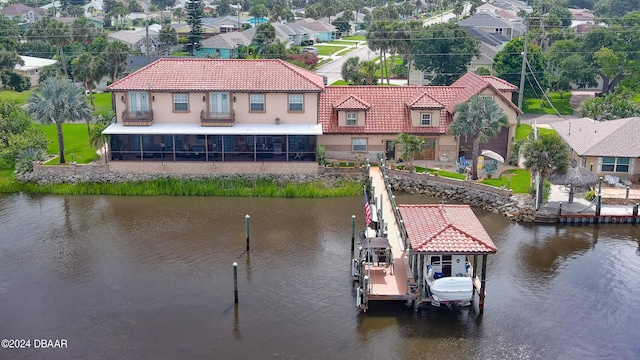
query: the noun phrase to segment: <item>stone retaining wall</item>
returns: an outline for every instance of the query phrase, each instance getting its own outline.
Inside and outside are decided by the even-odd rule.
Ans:
[[[319,167],[315,165],[314,172],[305,174],[295,173],[278,173],[252,174],[223,172],[219,173],[198,173],[192,174],[174,173],[128,172],[110,171],[108,164],[92,164],[84,165],[75,164],[63,165],[48,165],[34,164],[34,172],[17,175],[17,179],[22,182],[33,182],[41,184],[84,183],[105,183],[145,181],[169,177],[185,179],[212,178],[231,178],[241,176],[251,178],[271,177],[280,183],[293,182],[308,182],[320,180],[332,184],[341,179],[345,179],[364,182],[366,178],[366,173],[364,169],[336,169]]]
[[[533,222],[535,218],[535,212],[532,201],[528,195],[513,195],[511,190],[502,189],[466,180],[459,180],[423,174],[409,173],[405,171],[388,170],[389,183],[393,191],[402,191],[413,194],[421,194],[460,202],[485,209],[496,214],[502,214],[508,219],[518,221]]]

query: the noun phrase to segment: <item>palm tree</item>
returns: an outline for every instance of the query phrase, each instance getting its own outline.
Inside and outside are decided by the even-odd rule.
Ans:
[[[367,61],[361,62],[359,67],[358,72],[364,79],[365,80],[367,85],[373,85],[376,78],[375,75],[377,69],[376,68],[377,66],[374,60],[370,61]]]
[[[88,53],[84,53],[72,61],[72,70],[73,76],[76,81],[81,81],[89,92],[90,101],[92,110],[95,110],[95,107],[93,95],[93,90],[98,82],[104,77],[104,67],[97,58]],[[89,121],[87,121],[87,128],[89,136],[91,132]]]
[[[103,52],[107,56],[103,59],[105,63],[110,75],[112,83],[116,81],[118,74],[123,71],[129,55],[129,47],[122,42],[118,41],[113,41],[108,44]]]
[[[449,133],[458,136],[468,135],[473,137],[472,156],[473,161],[472,172],[472,179],[477,181],[477,161],[479,154],[479,147],[480,143],[486,143],[488,140],[497,136],[503,126],[508,126],[509,124],[507,117],[494,99],[489,97],[481,98],[477,95],[473,95],[467,102],[461,103],[455,106],[454,115],[454,119],[449,128]]]
[[[64,141],[62,129],[62,124],[66,121],[74,122],[91,118],[92,113],[86,101],[83,90],[67,79],[55,77],[50,77],[40,84],[40,93],[33,92],[27,103],[27,111],[33,116],[34,120],[44,124],[55,122],[57,129],[60,163],[65,163],[64,150]]]
[[[538,139],[530,140],[523,145],[522,152],[525,156],[524,166],[533,173],[540,171],[541,180],[538,185],[537,193],[542,195],[544,180],[554,171],[560,173],[565,173],[568,167],[570,154],[566,145],[560,137],[554,134],[541,134]],[[538,196],[538,205],[542,205],[542,196]]]
[[[50,22],[47,26],[45,30],[45,39],[51,46],[55,46],[58,50],[61,60],[65,76],[68,76],[66,63],[65,61],[63,49],[64,46],[68,46],[73,40],[69,26],[66,24],[55,20]]]
[[[359,57],[349,57],[343,64],[341,70],[341,75],[344,81],[348,83],[352,82],[355,84],[359,84],[358,78],[362,77],[359,75],[360,61]]]
[[[400,133],[395,143],[402,146],[402,156],[408,163],[408,169],[411,173],[414,169],[413,164],[415,155],[418,154],[419,155],[423,153],[425,147],[425,143],[424,139],[419,137],[415,135],[404,133]]]
[[[178,19],[178,24],[180,24],[181,18],[186,16],[186,12],[185,11],[182,7],[177,7],[173,12],[173,16],[177,17]]]
[[[101,115],[98,118],[95,125],[91,129],[89,135],[89,145],[96,150],[103,150],[102,156],[103,154],[106,164],[107,160],[107,145],[109,141],[109,136],[101,133],[112,123],[115,116],[114,112],[110,111],[107,115],[106,118]]]

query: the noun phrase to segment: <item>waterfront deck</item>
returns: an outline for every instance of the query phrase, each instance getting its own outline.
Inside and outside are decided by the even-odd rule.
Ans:
[[[383,221],[387,223],[388,236],[388,240],[392,248],[393,262],[392,268],[387,268],[380,266],[366,267],[366,273],[370,274],[370,287],[369,300],[416,300],[417,294],[409,290],[415,286],[415,281],[412,275],[409,267],[405,249],[400,237],[400,232],[392,208],[391,201],[388,194],[382,177],[382,173],[379,167],[370,167],[370,173],[372,184],[375,190],[375,195],[379,203],[382,194],[382,213]]]

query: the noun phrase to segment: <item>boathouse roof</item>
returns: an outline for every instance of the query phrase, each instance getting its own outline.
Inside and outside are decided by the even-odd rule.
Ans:
[[[447,254],[482,254],[495,253],[497,248],[469,205],[420,204],[422,205],[398,205],[413,251],[420,252]]]

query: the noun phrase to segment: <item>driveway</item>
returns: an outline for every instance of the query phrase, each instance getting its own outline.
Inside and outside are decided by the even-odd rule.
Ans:
[[[327,77],[327,84],[329,85],[338,80],[341,79],[341,71],[343,63],[350,57],[359,57],[361,61],[368,61],[378,56],[365,45],[358,45],[351,46],[356,48],[356,49],[341,56],[334,56],[330,57],[331,61],[323,65],[316,69],[316,73]]]

